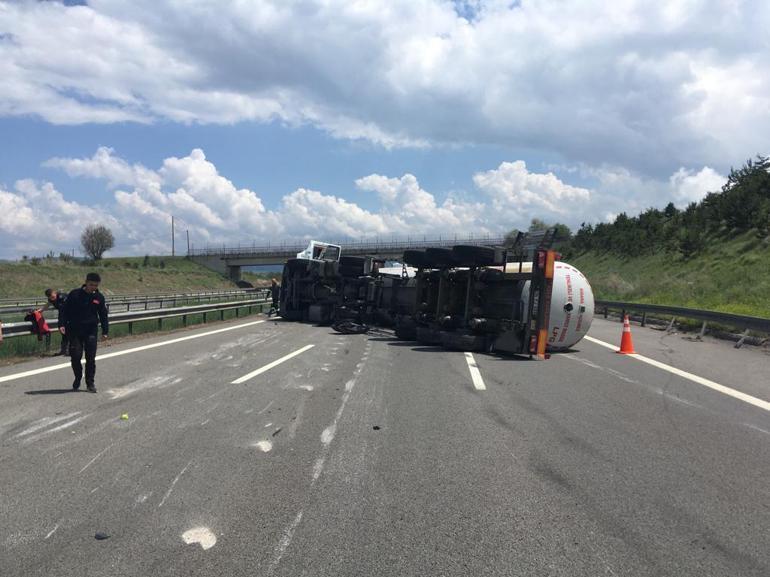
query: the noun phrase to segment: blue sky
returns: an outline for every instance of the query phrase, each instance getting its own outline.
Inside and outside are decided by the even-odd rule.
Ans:
[[[259,0],[237,3],[131,0],[92,0],[88,2],[0,2],[0,254],[0,259],[77,248],[80,229],[96,221],[111,227],[117,239],[114,255],[168,252],[167,226],[172,213],[198,245],[304,238],[502,233],[538,218],[575,227],[673,202],[681,207],[721,187],[730,168],[766,150],[770,124],[770,51],[762,39],[770,25],[770,4],[756,0],[678,0],[665,3],[544,0],[375,0],[369,1]],[[40,232],[38,222],[62,223]]]

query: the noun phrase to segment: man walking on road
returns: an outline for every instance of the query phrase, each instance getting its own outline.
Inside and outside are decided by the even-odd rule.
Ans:
[[[86,366],[85,373],[87,389],[92,393],[96,393],[95,380],[95,359],[97,347],[97,335],[98,325],[101,324],[102,334],[102,340],[107,339],[109,330],[108,315],[104,296],[97,290],[102,278],[96,273],[87,273],[85,284],[80,288],[70,292],[60,312],[60,323],[64,328],[64,333],[69,337],[71,364],[75,378],[72,385],[73,390],[77,391],[81,385],[82,371],[81,359],[85,350]]]
[[[65,355],[68,351],[68,337],[63,329],[63,324],[61,320],[61,311],[65,301],[66,301],[66,296],[59,291],[50,288],[45,289],[45,296],[48,298],[46,304],[38,310],[42,313],[51,307],[55,308],[59,313],[59,331],[61,334],[61,342],[59,355]]]

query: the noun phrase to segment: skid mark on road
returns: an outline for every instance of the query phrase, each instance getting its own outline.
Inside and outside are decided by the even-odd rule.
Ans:
[[[321,441],[322,445],[321,452],[314,463],[311,475],[311,482],[308,494],[309,497],[323,472],[332,441],[334,440],[339,422],[358,378],[364,367],[371,350],[371,341],[366,344],[362,360],[358,363],[351,379],[346,382],[345,389],[340,405],[332,421],[321,433]],[[295,532],[303,517],[303,509],[301,508],[290,525],[284,529],[283,535],[275,549],[273,558],[267,572],[268,577],[273,574],[291,543]]]
[[[179,480],[186,471],[190,466],[194,460],[191,460],[180,472],[174,479],[171,484],[171,485],[158,506],[158,508],[162,507],[173,491],[175,486]]]
[[[46,417],[34,422],[31,426],[16,435],[15,438],[18,438],[26,436],[41,430],[48,426],[64,420],[67,420],[80,414],[80,412],[74,412],[66,415],[50,417]]]
[[[564,358],[579,362],[584,365],[609,374],[625,382],[633,384],[640,384],[639,382],[632,379],[626,375],[618,371],[597,364],[587,359],[571,354],[559,354],[557,358]]]
[[[90,460],[79,472],[79,474],[83,473],[86,470],[97,460],[107,452],[114,444],[115,443],[112,443]]]
[[[26,444],[34,442],[50,435],[67,429],[81,422],[91,415],[87,414],[76,418],[50,429],[32,435],[22,439],[22,444]]]

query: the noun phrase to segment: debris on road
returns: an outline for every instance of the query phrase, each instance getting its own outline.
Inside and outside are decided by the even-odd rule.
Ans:
[[[95,534],[95,539],[98,540],[105,540],[110,538],[110,535],[106,533],[101,531],[97,531]]]

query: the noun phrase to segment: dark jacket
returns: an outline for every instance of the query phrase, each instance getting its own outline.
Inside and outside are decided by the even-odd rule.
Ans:
[[[76,334],[92,334],[96,332],[99,324],[101,324],[102,334],[107,335],[109,330],[108,315],[104,296],[98,290],[92,294],[87,293],[83,287],[70,292],[65,301],[59,315],[60,326],[65,326],[67,331]]]

